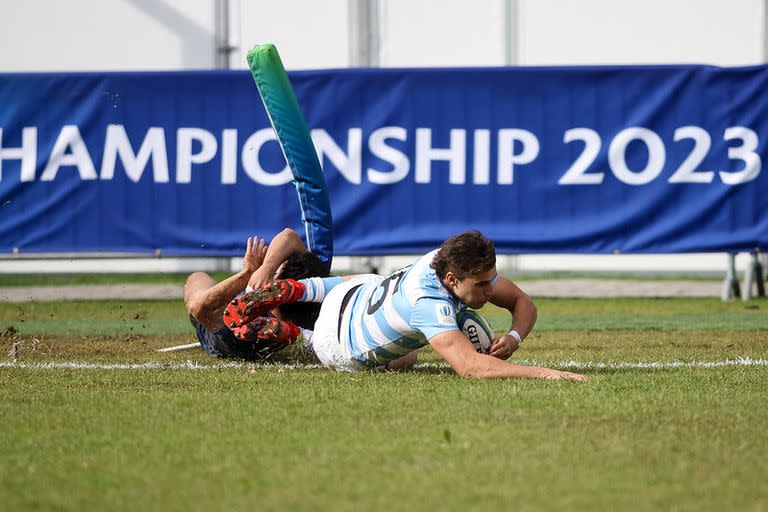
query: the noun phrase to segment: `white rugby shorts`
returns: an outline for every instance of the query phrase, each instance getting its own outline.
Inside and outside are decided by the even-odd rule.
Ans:
[[[323,301],[318,319],[315,324],[311,343],[315,353],[323,365],[333,370],[351,372],[369,369],[352,359],[346,344],[340,343],[338,330],[339,324],[339,317],[343,299],[350,289],[361,284],[372,282],[381,282],[385,277],[373,274],[364,274],[355,277],[334,287]],[[341,325],[343,331],[348,328],[351,315],[345,315]]]

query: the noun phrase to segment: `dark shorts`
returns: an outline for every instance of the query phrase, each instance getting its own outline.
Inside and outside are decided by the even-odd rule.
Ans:
[[[213,332],[207,329],[191,316],[190,321],[195,328],[197,337],[201,345],[206,352],[211,355],[218,358],[237,358],[249,360],[256,360],[266,358],[262,347],[258,347],[255,343],[238,340],[228,328],[222,327],[219,331]]]

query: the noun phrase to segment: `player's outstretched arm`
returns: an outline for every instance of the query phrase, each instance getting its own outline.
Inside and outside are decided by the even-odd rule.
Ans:
[[[429,342],[436,352],[444,358],[458,375],[464,378],[475,378],[479,379],[494,378],[566,379],[584,382],[588,380],[587,376],[543,367],[511,364],[491,356],[477,353],[471,343],[461,331],[456,330],[443,332],[432,337]]]

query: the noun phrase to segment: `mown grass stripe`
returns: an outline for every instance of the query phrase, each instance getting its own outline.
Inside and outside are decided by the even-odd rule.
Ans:
[[[315,364],[308,364],[258,363],[232,362],[209,365],[202,364],[188,360],[182,363],[163,363],[159,362],[137,363],[91,363],[64,361],[38,362],[29,362],[31,363],[9,361],[0,363],[0,368],[45,369],[68,369],[123,370],[213,370],[235,368],[258,368],[297,369],[321,369],[323,365]]]
[[[255,368],[272,368],[282,370],[314,370],[324,368],[318,364],[255,363],[251,362],[230,362],[211,365],[206,365],[191,361],[180,363],[169,363],[153,362],[134,364],[111,363],[109,364],[60,361],[42,362],[21,362],[8,361],[0,363],[0,368],[43,369],[85,369],[108,370],[205,370]],[[539,365],[571,369],[659,369],[682,368],[712,368],[732,366],[768,366],[768,359],[754,359],[746,357],[719,361],[657,361],[653,362],[615,363],[592,361],[562,361],[550,364],[529,360],[519,361],[515,363],[526,365]],[[426,362],[417,364],[415,368],[433,368],[442,369],[450,367],[447,363]]]

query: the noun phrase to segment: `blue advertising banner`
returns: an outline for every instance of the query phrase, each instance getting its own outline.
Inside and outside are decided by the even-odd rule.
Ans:
[[[357,69],[294,72],[289,74],[324,169],[333,211],[336,253],[349,255],[420,253],[433,248],[450,235],[471,228],[482,230],[504,253],[662,253],[751,250],[768,244],[768,177],[763,171],[768,133],[768,67],[644,66],[618,67],[435,69]],[[239,255],[248,235],[270,237],[288,225],[302,233],[299,207],[290,174],[248,71],[214,72],[67,74],[0,74],[0,252],[122,252],[179,255]]]

